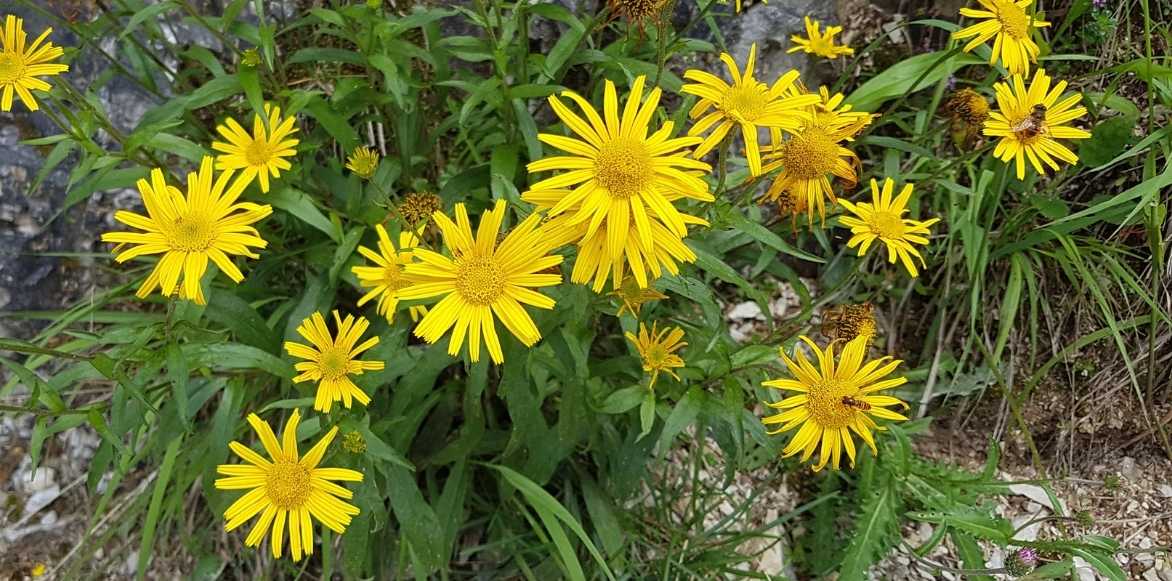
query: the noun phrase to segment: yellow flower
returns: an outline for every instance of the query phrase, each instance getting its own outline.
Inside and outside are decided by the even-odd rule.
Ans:
[[[215,480],[215,488],[221,490],[249,490],[225,511],[225,531],[232,531],[259,514],[244,544],[250,547],[259,545],[272,526],[271,547],[274,558],[281,558],[286,524],[294,562],[313,552],[312,518],[340,535],[359,512],[358,508],[344,501],[353,498],[353,493],[332,481],[362,482],[362,473],[350,469],[317,467],[338,430],[335,426],[303,456],[299,456],[296,432],[301,415],[295,409],[285,426],[280,443],[269,425],[255,414],[248,415],[248,421],[258,435],[271,460],[233,440],[228,447],[248,464],[222,464],[217,467],[217,473],[225,478]]]
[[[1049,26],[1050,23],[1035,18],[1031,13],[1034,0],[977,0],[986,9],[980,10],[961,8],[960,15],[971,18],[984,19],[984,21],[961,29],[953,33],[953,37],[957,39],[974,38],[962,49],[968,53],[991,38],[995,38],[989,63],[993,64],[1000,60],[1010,74],[1028,75],[1031,62],[1036,62],[1040,47],[1031,39],[1032,29]]]
[[[398,248],[393,244],[385,228],[380,223],[376,228],[379,239],[377,252],[364,246],[357,247],[359,252],[376,266],[353,266],[352,270],[362,287],[374,287],[358,301],[357,305],[361,306],[377,297],[377,312],[387,318],[388,322],[392,322],[399,302],[398,291],[409,283],[402,277],[402,268],[412,260],[412,251],[419,243],[419,237],[407,231],[400,232]],[[426,308],[421,306],[411,306],[410,311],[413,322],[426,313]]]
[[[846,188],[853,188],[858,178],[853,166],[859,163],[859,157],[839,143],[851,140],[873,117],[869,114],[850,111],[849,104],[836,109],[842,102],[841,93],[831,97],[824,89],[819,99],[821,103],[811,108],[809,121],[803,123],[797,131],[782,141],[780,132],[773,132],[773,144],[766,150],[764,172],[782,170],[774,179],[764,196],[769,200],[780,201],[784,193],[789,193],[798,208],[804,208],[811,224],[815,213],[824,218],[826,198],[832,203],[838,202],[830,181],[832,175],[844,180]]]
[[[648,388],[653,388],[660,372],[666,372],[679,381],[679,377],[672,369],[685,367],[685,361],[675,352],[688,345],[681,340],[685,333],[680,327],[671,327],[659,330],[655,322],[649,334],[645,324],[641,323],[638,336],[630,332],[625,333],[626,338],[636,346],[642,361],[643,371],[652,373]]]
[[[37,562],[33,567],[30,572],[31,576],[35,578],[43,576],[47,570],[47,566],[43,563]]]
[[[804,108],[817,102],[819,97],[812,95],[790,95],[786,93],[797,80],[800,73],[792,69],[780,77],[770,86],[753,78],[757,48],[754,42],[750,49],[743,77],[732,56],[724,52],[719,56],[728,69],[732,80],[731,85],[713,74],[697,69],[686,70],[684,78],[696,82],[683,85],[682,92],[701,97],[688,114],[694,123],[688,132],[688,136],[697,136],[712,130],[692,154],[697,158],[703,157],[721,142],[734,126],[739,126],[746,145],[746,156],[752,176],[762,174],[762,163],[758,135],[758,127],[778,128],[790,131],[796,130],[808,115]]]
[[[436,194],[415,192],[407,194],[396,210],[409,227],[415,228],[427,223],[434,213],[443,209],[443,203],[441,198]]]
[[[763,382],[764,386],[798,393],[767,405],[781,411],[762,420],[765,425],[781,425],[768,433],[779,434],[801,426],[783,450],[783,458],[802,453],[801,462],[807,462],[815,452],[819,450],[819,460],[813,468],[817,472],[829,463],[837,471],[844,448],[853,469],[857,450],[851,432],[858,436],[877,454],[872,430],[883,430],[872,418],[902,421],[907,417],[885,408],[898,405],[906,408],[906,404],[897,398],[877,393],[906,383],[906,377],[886,378],[903,362],[886,357],[864,363],[867,355],[865,338],[859,338],[847,343],[836,365],[833,342],[823,352],[807,336],[800,338],[814,351],[819,366],[815,368],[801,351],[795,346],[795,362],[781,349],[780,354],[793,379],[779,379]]]
[[[1026,158],[1039,174],[1045,174],[1043,163],[1055,170],[1060,169],[1056,159],[1072,164],[1079,162],[1077,155],[1055,139],[1085,139],[1091,136],[1090,132],[1066,125],[1087,113],[1086,108],[1078,105],[1082,97],[1077,93],[1059,101],[1067,85],[1066,81],[1059,81],[1051,90],[1051,79],[1039,68],[1027,89],[1021,75],[1014,75],[1010,82],[997,82],[994,87],[999,109],[991,113],[984,125],[983,135],[1000,138],[994,150],[994,156],[1007,163],[1014,159],[1018,179],[1024,179]]]
[[[811,110],[812,119],[807,125],[822,127],[829,131],[845,135],[844,139],[853,141],[853,136],[870,124],[873,119],[880,115],[864,112],[852,111],[852,106],[844,103],[845,97],[843,93],[837,93],[831,96],[827,87],[820,85],[818,94],[820,101],[813,106]],[[799,82],[791,92],[797,94],[805,91]],[[781,140],[775,136],[775,141]]]
[[[873,307],[869,302],[860,304],[846,304],[824,311],[823,315],[822,334],[835,341],[848,342],[862,336],[869,346],[877,333],[877,324],[873,312]]]
[[[859,246],[858,256],[863,256],[874,241],[879,240],[885,245],[890,264],[899,259],[912,277],[917,277],[919,273],[910,257],[917,257],[923,265],[923,258],[913,244],[928,245],[929,226],[939,222],[938,218],[921,221],[902,218],[913,190],[912,184],[905,184],[898,196],[893,200],[894,181],[887,177],[881,191],[875,179],[871,179],[872,202],[854,204],[846,200],[841,201],[842,205],[856,217],[840,216],[840,224],[850,228],[853,235],[847,244],[850,249]]]
[[[820,30],[821,23],[806,16],[804,21],[808,39],[795,34],[790,39],[795,45],[787,50],[787,54],[801,51],[807,53],[812,53],[830,59],[835,59],[841,56],[854,54],[853,49],[847,46],[835,44],[833,37],[843,31],[842,26],[828,26],[823,34]]]
[[[364,179],[370,179],[374,174],[378,167],[380,158],[379,154],[369,147],[363,146],[358,146],[347,159],[346,167],[355,174]]]
[[[228,118],[225,124],[218,126],[217,130],[228,142],[214,141],[212,148],[222,153],[217,156],[217,169],[243,169],[234,186],[242,189],[259,177],[262,192],[267,193],[270,188],[269,177],[278,178],[281,172],[292,169],[292,165],[284,158],[294,156],[299,140],[289,136],[298,131],[294,117],[281,118],[281,109],[266,103],[264,109],[268,119],[268,131],[259,115],[254,115],[253,127],[251,135],[234,119]]]
[[[638,235],[633,224],[629,225],[629,230],[625,245],[617,255],[610,252],[606,231],[599,230],[578,245],[579,253],[571,275],[571,282],[585,284],[593,279],[592,290],[601,293],[607,280],[613,280],[613,286],[617,287],[624,278],[628,267],[636,283],[645,288],[661,276],[664,270],[675,276],[679,273],[678,262],[694,262],[697,257],[693,251],[656,219],[651,219],[650,223],[653,234],[653,243],[650,250],[644,249],[638,241]],[[680,215],[687,224],[708,224],[704,220],[685,214]],[[548,228],[556,232],[558,222],[553,222]],[[550,240],[556,240],[558,235],[550,233]]]
[[[48,28],[30,44],[27,43],[27,35],[23,28],[23,19],[12,15],[6,15],[5,26],[0,38],[0,111],[11,111],[14,92],[30,111],[37,111],[39,107],[30,90],[48,91],[51,87],[48,83],[36,77],[52,76],[68,71],[68,65],[49,62],[63,55],[63,48],[54,46],[50,40],[41,45],[53,30]]]
[[[301,323],[297,329],[298,333],[312,344],[312,346],[286,340],[284,347],[291,356],[307,360],[295,364],[295,369],[302,373],[293,378],[294,383],[309,381],[318,382],[314,405],[315,410],[328,413],[334,402],[341,401],[347,409],[351,408],[353,399],[365,406],[369,404],[371,398],[350,379],[349,375],[361,375],[366,371],[380,371],[386,366],[383,361],[365,361],[356,359],[360,354],[380,343],[376,335],[359,344],[358,342],[369,327],[369,321],[363,317],[348,316],[343,320],[335,309],[333,315],[337,332],[336,338],[330,334],[324,318],[320,313],[315,312]]]
[[[448,354],[457,355],[467,336],[470,357],[473,362],[479,361],[482,335],[494,364],[503,362],[503,352],[496,330],[495,319],[499,318],[506,328],[526,346],[534,345],[542,336],[522,304],[550,310],[556,304],[553,299],[531,289],[558,285],[562,275],[540,273],[563,262],[561,255],[548,255],[549,247],[542,239],[543,233],[538,227],[541,217],[533,212],[498,243],[498,236],[507,208],[504,200],[498,200],[493,209],[483,214],[474,237],[464,203],[455,206],[455,223],[441,211],[433,216],[452,258],[418,247],[414,252],[415,262],[404,267],[404,275],[412,284],[400,290],[400,299],[421,299],[442,297],[417,326],[414,334],[433,344],[451,329]]]
[[[672,196],[708,201],[714,200],[701,173],[710,170],[709,165],[687,157],[687,152],[681,150],[700,142],[699,138],[669,138],[673,126],[669,121],[648,137],[649,125],[662,91],[656,87],[643,102],[644,75],[636,79],[620,116],[615,84],[606,80],[604,106],[605,121],[585,99],[569,91],[561,94],[579,104],[589,123],[574,113],[555,96],[550,96],[549,103],[559,117],[580,139],[542,133],[538,136],[541,141],[571,154],[567,156],[553,156],[532,162],[527,166],[530,173],[559,169],[568,171],[536,183],[521,198],[548,210],[551,218],[568,212],[568,225],[586,224],[579,240],[584,241],[603,230],[610,255],[620,257],[632,233],[645,253],[652,249],[658,231],[680,240],[687,235],[685,219],[670,202]],[[666,227],[658,230],[652,226],[657,222]]]
[[[629,312],[634,316],[638,317],[642,305],[650,301],[668,299],[666,295],[653,288],[641,288],[632,277],[623,278],[621,285],[609,294],[618,298],[622,303],[615,316],[621,317],[624,312]]]
[[[111,232],[102,234],[102,241],[133,246],[117,255],[116,262],[121,263],[139,256],[157,254],[163,255],[136,293],[139,298],[145,298],[158,287],[165,297],[178,290],[179,295],[198,304],[207,304],[199,281],[206,271],[209,259],[237,284],[245,277],[232,261],[229,255],[242,255],[251,258],[260,258],[249,247],[265,248],[267,243],[251,225],[271,214],[271,206],[251,203],[235,203],[242,189],[235,186],[225,191],[233,172],[227,171],[215,176],[212,157],[205,156],[198,171],[187,174],[187,195],[167,184],[161,169],[152,169],[150,182],[142,178],[137,182],[148,216],[122,210],[115,212],[115,220],[145,232]]]

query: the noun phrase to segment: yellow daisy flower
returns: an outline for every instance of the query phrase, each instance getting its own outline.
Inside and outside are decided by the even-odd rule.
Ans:
[[[793,379],[779,379],[763,382],[764,386],[798,393],[767,405],[781,412],[763,419],[765,426],[781,425],[768,433],[779,434],[801,426],[783,450],[783,458],[802,453],[801,462],[807,462],[817,450],[820,458],[813,468],[817,472],[829,464],[837,471],[844,448],[852,469],[857,455],[852,432],[859,437],[877,454],[872,430],[884,430],[872,418],[903,421],[909,418],[885,408],[892,406],[908,407],[899,399],[877,393],[906,383],[906,377],[886,378],[903,362],[886,357],[864,363],[867,356],[866,340],[861,337],[847,343],[836,363],[833,342],[824,351],[806,336],[800,339],[813,350],[819,365],[814,367],[797,346],[793,360],[781,349],[780,354]]]
[[[998,107],[984,123],[983,135],[1000,138],[994,150],[994,156],[1007,163],[1015,161],[1017,179],[1024,179],[1026,158],[1038,173],[1046,174],[1043,163],[1055,170],[1060,169],[1056,159],[1071,164],[1079,162],[1077,155],[1055,139],[1085,139],[1091,136],[1090,132],[1066,125],[1087,113],[1086,107],[1078,106],[1082,96],[1073,94],[1059,101],[1068,84],[1061,80],[1051,89],[1051,79],[1039,68],[1027,89],[1021,75],[1014,75],[1010,82],[998,82],[994,86]]]
[[[249,490],[225,510],[225,531],[232,531],[259,514],[244,544],[250,547],[258,546],[271,528],[271,547],[274,558],[282,557],[286,523],[293,561],[313,553],[313,519],[338,534],[343,534],[353,517],[360,513],[358,508],[344,501],[353,498],[353,493],[332,481],[362,482],[364,474],[350,469],[318,467],[338,430],[335,426],[303,456],[299,456],[296,431],[301,415],[295,409],[286,424],[280,442],[269,425],[255,414],[248,415],[248,421],[258,435],[271,461],[235,440],[229,443],[230,449],[248,464],[222,464],[217,467],[218,478],[213,485],[220,490]]]
[[[660,372],[666,372],[679,381],[679,377],[672,369],[685,367],[685,361],[676,352],[688,344],[682,340],[685,331],[678,327],[671,327],[659,330],[656,322],[649,333],[645,325],[641,322],[638,336],[630,332],[625,333],[626,338],[635,345],[639,353],[644,371],[651,373],[651,378],[647,388],[652,390]]]
[[[294,367],[301,374],[293,378],[294,383],[309,381],[318,382],[314,405],[314,410],[329,413],[334,402],[341,401],[347,409],[351,408],[353,399],[365,406],[369,404],[371,398],[350,379],[350,375],[361,375],[366,371],[381,371],[386,365],[381,361],[365,361],[356,359],[360,354],[379,344],[379,338],[375,335],[358,345],[359,341],[370,325],[366,318],[349,315],[343,320],[335,309],[333,315],[337,332],[336,338],[332,336],[321,313],[315,312],[301,323],[297,329],[298,333],[312,344],[312,346],[290,341],[285,341],[284,348],[290,355],[307,361],[297,362]]]
[[[245,278],[229,257],[235,255],[259,258],[249,247],[265,248],[268,244],[251,225],[271,214],[272,206],[249,203],[235,203],[241,191],[238,187],[226,188],[233,171],[222,172],[216,179],[211,156],[205,156],[198,171],[187,174],[187,195],[167,184],[162,169],[152,169],[150,181],[139,179],[137,185],[148,215],[122,210],[115,212],[115,220],[145,232],[109,232],[102,235],[102,241],[121,245],[126,244],[133,246],[119,253],[115,259],[118,264],[143,255],[159,254],[163,255],[135,295],[144,299],[158,287],[165,297],[177,291],[179,296],[202,305],[207,303],[200,284],[210,260],[237,284]]]
[[[791,40],[795,45],[787,50],[787,53],[801,52],[816,54],[825,58],[834,59],[844,55],[854,55],[854,50],[848,46],[835,44],[833,37],[843,31],[842,26],[827,26],[825,32],[820,31],[821,23],[805,15],[804,21],[807,34],[806,38],[796,35],[791,36]]]
[[[455,222],[442,212],[435,212],[434,218],[452,258],[421,248],[414,249],[415,262],[406,266],[403,273],[411,285],[399,290],[399,298],[408,300],[442,297],[417,326],[414,334],[433,344],[451,329],[448,354],[457,355],[467,336],[470,357],[473,362],[479,361],[482,335],[493,363],[503,363],[503,352],[496,330],[495,319],[499,318],[506,328],[526,346],[533,346],[542,336],[522,304],[550,310],[556,304],[553,299],[531,289],[558,285],[562,275],[540,272],[562,263],[561,255],[548,255],[549,248],[539,227],[541,216],[533,212],[498,243],[498,236],[507,208],[504,200],[498,200],[493,209],[482,214],[477,232],[473,234],[465,205],[461,203],[455,206]]]
[[[624,278],[628,268],[637,285],[646,288],[666,271],[674,276],[679,273],[678,262],[692,263],[697,257],[681,238],[675,237],[660,221],[652,219],[650,223],[654,235],[652,249],[645,250],[638,241],[634,225],[630,225],[626,243],[617,255],[610,252],[606,232],[600,230],[579,244],[579,253],[571,275],[571,282],[585,284],[593,280],[592,291],[601,293],[608,279],[613,281],[612,286],[617,287]],[[680,214],[687,224],[707,224],[707,222],[689,215]]]
[[[1025,75],[1029,73],[1030,64],[1037,61],[1039,47],[1031,38],[1033,28],[1049,27],[1050,23],[1034,18],[1032,11],[1033,0],[978,0],[984,10],[961,8],[960,15],[971,18],[984,19],[982,22],[963,28],[953,33],[953,37],[957,39],[973,38],[963,48],[964,52],[969,52],[994,37],[994,43],[989,63],[993,64],[1000,60],[1009,73]]]
[[[36,77],[52,76],[68,71],[68,65],[49,62],[63,55],[63,49],[45,40],[52,32],[52,28],[47,28],[31,44],[27,44],[27,35],[23,28],[23,19],[12,15],[6,15],[4,31],[0,35],[0,104],[0,111],[6,112],[11,110],[14,92],[31,112],[40,109],[30,90],[47,91],[52,87],[48,83]]]
[[[638,318],[642,305],[648,302],[667,299],[668,296],[653,288],[641,288],[633,278],[627,276],[618,287],[609,294],[619,299],[622,303],[615,316],[621,317],[624,312],[629,312],[634,316]]]
[[[294,117],[281,118],[281,109],[266,103],[264,109],[268,119],[268,131],[259,115],[254,115],[252,134],[248,133],[235,119],[228,118],[224,124],[217,127],[218,131],[228,142],[213,141],[212,148],[222,153],[216,159],[218,169],[243,170],[234,186],[242,189],[259,177],[262,192],[267,193],[270,188],[269,177],[278,178],[281,171],[289,171],[293,166],[285,158],[294,156],[299,139],[289,137],[298,131]]]
[[[694,122],[688,132],[688,136],[697,136],[710,131],[693,153],[696,158],[703,157],[720,143],[734,126],[739,126],[746,146],[745,156],[749,165],[751,175],[756,176],[762,174],[762,161],[758,139],[758,127],[765,127],[783,129],[789,131],[796,130],[808,115],[804,108],[817,102],[819,97],[812,95],[792,95],[787,93],[800,76],[797,70],[791,70],[780,77],[770,86],[753,78],[756,56],[756,43],[750,49],[743,76],[731,55],[723,53],[719,56],[728,69],[732,80],[731,85],[715,75],[702,70],[692,69],[685,72],[684,78],[695,82],[685,84],[681,92],[701,97],[688,114]]]
[[[620,256],[632,231],[644,251],[650,251],[655,240],[654,217],[665,227],[664,231],[678,239],[687,235],[685,220],[667,197],[675,195],[703,201],[714,201],[701,174],[711,169],[708,164],[689,158],[683,149],[696,144],[700,138],[685,137],[670,139],[673,126],[669,121],[648,137],[649,125],[662,91],[656,86],[643,101],[644,75],[634,81],[620,118],[618,97],[614,83],[605,81],[604,119],[585,99],[569,91],[561,94],[577,103],[590,122],[585,121],[553,95],[548,102],[559,117],[580,139],[542,133],[538,136],[541,141],[574,155],[549,157],[527,164],[530,173],[561,169],[568,171],[535,183],[521,198],[548,210],[550,218],[569,212],[568,224],[587,224],[580,240],[587,240],[600,230],[606,232],[608,248],[612,256]]]
[[[346,168],[350,169],[354,174],[364,179],[370,179],[374,174],[378,167],[380,158],[379,154],[369,147],[363,146],[358,146],[347,159]]]
[[[412,250],[419,245],[419,237],[407,231],[400,232],[398,248],[393,244],[385,228],[380,224],[375,226],[379,239],[377,252],[364,246],[357,247],[359,252],[376,266],[353,266],[352,271],[359,280],[361,285],[373,288],[357,302],[360,307],[377,297],[377,312],[387,318],[388,322],[392,322],[399,302],[398,291],[409,284],[402,276],[402,267],[412,262]],[[426,306],[411,306],[410,312],[413,322],[426,313]]]
[[[811,110],[812,118],[809,125],[822,127],[832,132],[841,132],[846,135],[846,140],[853,140],[853,137],[880,115],[865,112],[853,111],[851,105],[844,103],[845,97],[843,93],[837,93],[830,95],[828,87],[820,86],[818,92],[820,101],[813,106]],[[799,82],[791,92],[796,93],[805,91]],[[774,141],[781,141],[776,137]]]
[[[778,202],[787,191],[794,199],[798,208],[804,208],[811,224],[815,213],[824,219],[826,199],[833,203],[838,202],[830,181],[834,175],[843,180],[846,188],[853,188],[858,179],[854,167],[860,164],[859,158],[850,150],[842,146],[841,142],[850,140],[872,119],[869,114],[849,111],[849,104],[837,111],[833,108],[841,103],[840,94],[811,109],[811,121],[802,124],[801,128],[782,141],[780,132],[773,134],[774,142],[767,150],[764,169],[766,173],[781,169],[765,193],[766,199]]]
[[[912,244],[928,245],[929,226],[939,222],[939,217],[921,221],[902,218],[903,214],[908,211],[906,207],[913,191],[913,184],[904,185],[898,196],[893,200],[894,181],[887,177],[881,191],[875,179],[871,179],[872,202],[855,204],[843,199],[839,202],[855,216],[842,216],[839,220],[842,225],[850,228],[853,235],[847,244],[848,248],[859,246],[858,256],[863,256],[874,241],[879,240],[885,245],[890,263],[894,264],[898,258],[913,278],[920,274],[910,257],[918,258],[923,265],[923,257]]]

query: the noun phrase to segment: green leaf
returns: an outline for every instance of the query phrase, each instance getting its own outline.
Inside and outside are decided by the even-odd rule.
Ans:
[[[738,210],[734,209],[728,215],[730,222],[738,229],[758,241],[782,253],[815,263],[824,264],[825,260],[817,256],[805,252],[794,247],[766,228],[759,223],[748,219]]]
[[[260,118],[266,130],[271,130],[276,128],[268,127],[268,115],[265,113],[263,92],[257,67],[240,66],[237,71],[237,76],[244,91],[246,99],[253,110],[256,116]]]
[[[982,59],[969,54],[955,54],[950,57],[948,51],[939,51],[913,56],[899,62],[871,78],[846,97],[845,101],[859,111],[873,112],[886,101],[932,86],[964,66],[983,63]]]
[[[336,140],[345,152],[350,152],[361,143],[359,137],[346,118],[337,113],[335,109],[318,95],[314,95],[305,108],[306,112],[319,122],[324,129]]]
[[[656,400],[654,391],[647,388],[640,409],[640,418],[641,430],[638,439],[641,439],[649,434],[653,428],[656,408]]]
[[[1088,562],[1100,574],[1110,581],[1126,581],[1129,577],[1118,564],[1112,554],[1107,552],[1095,550],[1078,546],[1068,548],[1068,550],[1071,554],[1082,558]]]
[[[614,510],[614,505],[592,478],[584,474],[581,481],[583,496],[587,510],[598,536],[601,540],[603,549],[611,557],[618,556],[624,545],[624,533]]]
[[[696,420],[704,403],[705,396],[699,387],[691,387],[683,398],[679,401],[668,416],[666,420],[658,442],[661,457],[669,449],[672,441],[677,435]]]
[[[170,134],[160,132],[152,135],[146,144],[148,147],[161,150],[184,158],[194,163],[199,163],[204,156],[208,155],[208,151],[203,147],[187,139]]]
[[[333,48],[307,47],[299,50],[287,59],[286,64],[336,62],[347,63],[362,66],[366,64],[364,57],[355,51]]]
[[[342,235],[339,229],[320,211],[307,194],[290,187],[284,187],[270,194],[265,200],[276,208],[286,211],[307,224],[327,234],[336,243],[341,243]]]
[[[178,344],[172,343],[167,346],[166,356],[167,360],[167,376],[172,385],[173,399],[177,409],[178,417],[185,427],[190,427],[190,416],[188,408],[188,402],[189,398],[188,387],[189,372],[186,361]]]
[[[1013,534],[1013,525],[1005,519],[993,517],[975,510],[963,512],[914,512],[908,513],[909,518],[952,527],[968,533],[980,539],[993,542],[1001,546],[1008,545]]]
[[[119,35],[119,39],[124,39],[131,34],[144,22],[149,21],[153,23],[160,21],[163,17],[163,13],[176,8],[177,4],[171,0],[167,0],[156,4],[148,4],[143,9],[139,10],[133,14],[122,31]]]
[[[561,80],[562,71],[568,61],[578,49],[585,34],[585,29],[572,27],[561,35],[557,42],[545,58],[543,72],[548,79]]]
[[[586,547],[588,551],[594,558],[607,578],[614,581],[615,578],[605,560],[573,515],[556,499],[527,477],[505,466],[490,464],[486,465],[500,472],[508,482],[522,493],[526,500],[540,515],[545,514],[551,516],[567,526]],[[569,567],[568,560],[572,560],[576,565],[577,559],[571,550],[568,555],[563,554],[563,562]],[[552,520],[543,519],[548,528]]]
[[[879,485],[879,490],[862,502],[862,509],[855,522],[855,527],[850,536],[851,541],[847,547],[839,572],[841,581],[860,581],[867,578],[867,572],[872,564],[878,560],[886,545],[886,540],[898,520],[895,505],[895,491],[890,483],[884,482]]]
[[[203,366],[215,369],[254,369],[264,371],[283,380],[291,379],[295,374],[291,364],[265,351],[248,345],[232,343],[185,345],[183,349],[185,357],[191,366],[198,367]]]
[[[951,530],[949,534],[964,564],[966,569],[981,569],[985,568],[986,558],[980,546],[973,537],[961,531],[955,530]],[[993,577],[986,575],[969,575],[964,578],[973,581],[993,581]]]
[[[1135,119],[1124,116],[1118,116],[1094,125],[1091,138],[1079,141],[1078,156],[1080,161],[1086,166],[1092,168],[1101,167],[1111,162],[1119,152],[1123,151],[1130,145],[1133,138],[1132,133],[1135,126]]]
[[[153,551],[153,542],[162,510],[163,497],[170,482],[172,472],[183,440],[182,435],[173,439],[166,450],[162,464],[159,470],[143,527],[138,556],[136,580],[142,581],[147,571]]]
[[[360,424],[356,428],[366,441],[367,449],[367,454],[377,459],[389,462],[402,467],[408,470],[415,471],[414,465],[403,456],[400,452],[389,445],[372,432],[368,426]]]
[[[96,172],[78,183],[67,192],[62,211],[86,199],[94,192],[125,188],[134,184],[138,179],[145,178],[149,173],[148,169],[140,166],[125,168],[115,168],[111,166]]]
[[[620,389],[609,394],[597,411],[606,414],[619,414],[624,413],[640,405],[644,398],[648,388],[641,385],[637,385]]]
[[[421,572],[425,575],[438,570],[447,564],[447,556],[443,552],[443,530],[434,511],[424,498],[417,485],[411,472],[400,466],[390,465],[384,467],[391,507],[401,528],[404,542],[409,544],[417,562],[426,569]]]
[[[238,340],[242,343],[262,349],[270,353],[277,354],[280,348],[280,338],[253,307],[233,292],[221,289],[212,289],[204,314],[209,320],[222,324],[233,332]]]

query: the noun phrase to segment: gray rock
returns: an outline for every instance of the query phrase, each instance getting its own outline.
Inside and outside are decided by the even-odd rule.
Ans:
[[[803,53],[790,54],[786,52],[792,45],[790,38],[793,34],[805,35],[804,16],[808,15],[826,24],[836,24],[834,3],[823,0],[775,0],[768,4],[756,3],[748,7],[737,17],[729,21],[725,37],[731,55],[741,64],[746,59],[751,45],[756,42],[758,52],[757,78],[769,83],[790,69],[797,69],[805,83],[812,88],[826,80],[819,67]]]

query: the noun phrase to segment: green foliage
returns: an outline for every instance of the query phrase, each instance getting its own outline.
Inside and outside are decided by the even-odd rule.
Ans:
[[[915,407],[998,388],[1031,449],[1034,445],[1020,410],[1053,369],[1087,348],[1114,349],[1144,415],[1150,412],[1155,344],[1151,338],[1172,321],[1156,279],[1164,270],[1165,191],[1172,182],[1168,129],[1152,127],[1152,107],[1172,104],[1172,73],[1146,49],[1144,56],[1096,68],[1061,31],[1078,30],[1086,43],[1100,44],[1115,31],[1113,15],[1076,1],[1048,48],[1046,65],[1102,80],[1083,95],[1093,135],[1078,146],[1080,165],[1018,182],[989,144],[958,152],[937,110],[951,81],[992,93],[987,53],[966,54],[954,42],[874,71],[862,65],[863,46],[834,85],[857,110],[882,113],[850,146],[863,160],[859,176],[917,184],[911,216],[944,218],[925,253],[928,268],[915,280],[849,248],[838,220],[789,232],[770,205],[750,203],[767,177],[749,180],[735,151],[711,178],[716,204],[680,203],[712,225],[693,229],[687,241],[698,259],[654,284],[671,298],[616,317],[619,300],[567,282],[548,291],[558,306],[534,315],[543,340],[530,349],[503,333],[505,364],[476,363],[416,339],[404,308],[392,322],[375,315],[350,268],[365,261],[356,248],[376,245],[375,224],[401,229],[394,210],[408,192],[430,192],[479,214],[498,200],[509,201],[514,226],[533,209],[519,197],[534,182],[525,165],[551,153],[538,132],[564,133],[544,100],[569,88],[600,104],[605,79],[625,89],[638,74],[671,95],[654,117],[682,133],[695,98],[681,94],[682,69],[710,61],[724,40],[687,37],[725,17],[722,3],[700,0],[686,25],[663,17],[640,32],[609,13],[545,3],[477,0],[471,3],[321,2],[287,20],[265,11],[269,3],[232,0],[221,14],[202,14],[185,0],[115,2],[94,22],[58,24],[94,47],[113,42],[118,56],[102,54],[112,69],[83,90],[57,82],[46,107],[62,133],[24,140],[46,154],[30,190],[68,169],[62,212],[100,192],[129,187],[157,166],[177,185],[218,138],[214,128],[228,117],[248,121],[270,101],[298,119],[298,155],[266,195],[251,186],[244,198],[276,210],[260,227],[269,244],[236,286],[214,268],[203,278],[207,306],[158,296],[139,302],[132,292],[149,271],[137,260],[118,267],[126,282],[61,311],[2,314],[46,323],[29,341],[0,339],[7,379],[0,396],[21,396],[22,404],[0,410],[35,415],[28,455],[38,465],[52,436],[85,425],[102,439],[84,482],[94,500],[80,545],[59,574],[102,576],[85,565],[117,532],[136,535],[138,579],[147,575],[162,543],[181,544],[202,577],[480,578],[711,578],[739,573],[753,556],[740,553],[749,540],[779,541],[774,528],[800,521],[806,536],[788,539],[798,573],[860,581],[893,550],[920,556],[948,541],[963,568],[985,580],[988,548],[1038,548],[1049,560],[1023,580],[1066,576],[1079,556],[1109,579],[1124,579],[1114,540],[1092,536],[1025,542],[991,504],[1008,486],[995,477],[1000,449],[993,443],[980,475],[917,455],[911,439],[927,422],[884,427],[877,456],[861,446],[857,469],[811,476],[808,467],[778,459],[787,437],[769,436],[760,422],[761,402],[775,400],[759,383],[785,375],[775,349],[817,329],[831,304],[871,301],[889,316],[878,351],[894,344],[909,382],[897,394]],[[296,437],[305,444],[335,427],[362,435],[364,453],[332,447],[324,464],[362,471],[351,500],[361,511],[338,540],[320,527],[320,553],[310,564],[244,556],[246,528],[221,536],[222,514],[239,493],[215,489],[216,466],[229,461],[229,441],[253,442],[243,418],[254,412],[273,423],[313,404],[313,384],[293,383],[295,361],[281,348],[308,314],[336,309],[368,316],[379,342],[364,358],[387,362],[385,368],[356,378],[373,402],[307,416]],[[768,471],[808,477],[799,507],[764,525],[746,526],[756,498],[736,499],[696,476],[710,441],[727,484],[739,473]],[[623,335],[654,319],[687,332],[679,382],[665,373],[650,391],[637,352]],[[154,97],[154,104],[131,131],[119,131],[97,97],[115,73]],[[752,301],[764,317],[745,342],[730,337],[726,306]],[[384,153],[369,181],[345,169],[345,158],[360,144]],[[170,17],[217,39],[217,47],[176,44],[169,35]],[[693,454],[691,478],[659,478],[680,449]],[[901,531],[922,522],[935,530],[927,546],[906,547]],[[1148,92],[1146,110],[1123,95],[1120,84],[1138,77]],[[558,31],[545,50],[530,36],[538,25]],[[781,317],[771,309],[784,289],[797,299]],[[728,500],[734,511],[714,524],[704,518]],[[908,29],[955,29],[951,23],[922,20]],[[95,399],[79,387],[96,383],[109,391]],[[21,0],[32,10],[55,16],[34,0]]]

